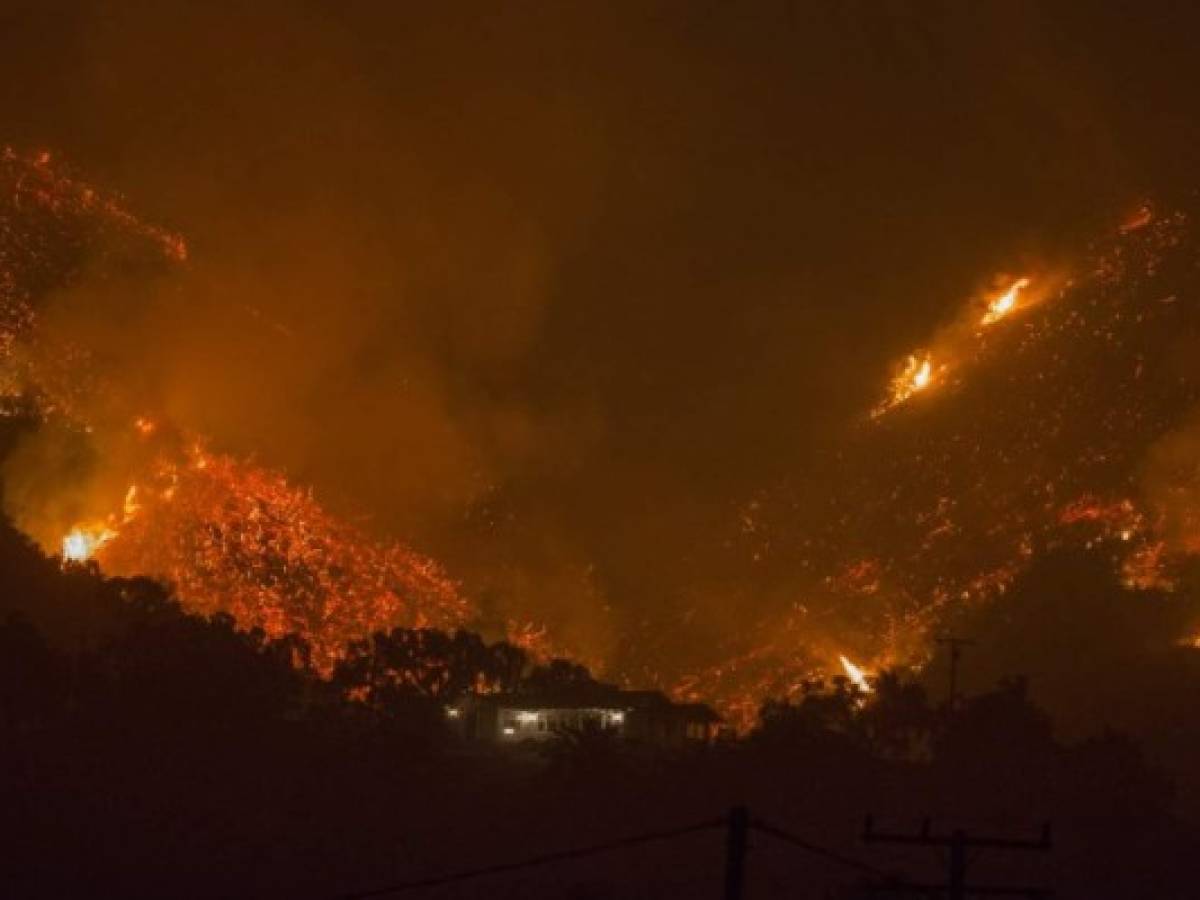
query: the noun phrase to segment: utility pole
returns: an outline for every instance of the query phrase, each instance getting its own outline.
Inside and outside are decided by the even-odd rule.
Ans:
[[[745,869],[744,865],[747,846],[747,839],[749,824],[749,813],[745,806],[736,806],[730,809],[728,816],[727,849],[724,900],[742,900]]]
[[[969,639],[951,636],[936,638],[936,643],[946,645],[950,648],[949,684],[948,709],[953,712],[957,706],[958,690],[958,670],[963,647],[974,645],[975,641]]]
[[[966,877],[968,851],[972,849],[998,849],[1014,851],[1048,851],[1051,847],[1051,825],[1046,823],[1039,838],[1034,840],[997,837],[972,836],[962,829],[956,829],[949,834],[933,834],[929,819],[923,821],[920,833],[914,834],[882,832],[875,830],[872,818],[867,817],[862,840],[868,843],[882,843],[944,848],[948,850],[948,866],[946,885],[882,885],[877,890],[924,890],[934,894],[945,893],[949,900],[964,900],[972,894],[992,896],[1022,896],[1031,898],[1048,897],[1051,892],[1046,889],[1029,886],[1001,885],[968,885]]]

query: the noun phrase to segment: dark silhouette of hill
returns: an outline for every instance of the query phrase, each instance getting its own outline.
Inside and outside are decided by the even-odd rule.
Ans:
[[[1031,696],[1052,715],[1058,734],[1069,740],[1113,729],[1136,736],[1154,761],[1176,774],[1190,815],[1200,809],[1200,768],[1194,762],[1195,748],[1200,745],[1200,724],[1193,712],[1194,700],[1200,690],[1200,650],[1180,639],[1180,635],[1194,634],[1200,617],[1194,572],[1181,575],[1176,590],[1134,589],[1123,585],[1106,553],[1061,547],[1041,554],[1031,569],[998,604],[961,614],[954,629],[979,638],[964,654],[959,680],[970,693],[984,690],[1008,674],[1020,671],[1028,680]],[[924,682],[941,698],[946,690],[946,658],[938,656],[925,673]]]
[[[238,630],[229,618],[188,616],[152,581],[107,579],[91,568],[60,569],[6,525],[0,525],[0,823],[9,842],[2,877],[7,897],[332,897],[401,880],[500,862],[718,816],[735,803],[835,851],[923,880],[940,878],[938,864],[862,846],[858,839],[864,813],[915,829],[920,819],[991,832],[1034,834],[1045,819],[1055,823],[1055,850],[1041,861],[986,856],[972,865],[980,880],[1050,884],[1064,897],[1190,896],[1190,870],[1198,845],[1194,826],[1179,814],[1170,777],[1144,760],[1137,741],[1112,732],[1064,743],[1048,713],[1031,702],[1044,673],[969,692],[953,714],[920,677],[885,672],[869,700],[843,686],[764,706],[758,729],[741,739],[673,754],[630,745],[587,730],[565,736],[541,762],[459,742],[439,715],[446,698],[483,680],[499,687],[545,691],[591,682],[587,671],[565,660],[538,669],[515,647],[487,644],[472,634],[398,630],[355,645],[329,681],[312,673],[302,642]],[[714,832],[533,870],[439,887],[428,896],[633,897],[715,894],[722,866],[722,835]],[[863,876],[765,840],[752,846],[746,889],[749,897],[856,896]],[[1127,614],[1085,561],[1050,557],[1013,595],[1012,616],[1026,605],[1078,602],[1072,584],[1109,611],[1111,622],[1096,613],[1094,637],[1119,630]],[[1026,652],[988,664],[1035,663],[1043,649],[1028,633]],[[971,660],[983,678],[986,646],[1001,645],[998,630]],[[1085,680],[1094,676],[1084,643],[1074,654]],[[1166,727],[1150,701],[1144,718]]]

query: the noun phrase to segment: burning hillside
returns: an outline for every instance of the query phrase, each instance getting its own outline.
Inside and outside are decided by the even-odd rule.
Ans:
[[[1129,586],[1170,590],[1179,560],[1200,547],[1196,513],[1195,429],[1186,426],[1200,396],[1195,359],[1197,243],[1189,216],[1143,209],[1079,258],[999,276],[964,303],[961,313],[885,376],[881,399],[835,437],[815,448],[794,477],[751,498],[738,517],[740,531],[726,542],[727,604],[753,608],[701,662],[676,660],[652,638],[643,645],[630,635],[621,668],[606,675],[671,684],[678,695],[716,699],[739,720],[748,720],[764,696],[796,694],[814,675],[843,673],[859,685],[879,666],[925,659],[932,634],[950,611],[995,601],[1043,548],[1071,542],[1108,554]],[[167,282],[189,256],[183,239],[134,217],[121,202],[58,172],[46,156],[26,158],[9,151],[3,157],[4,202],[0,205],[0,348],[5,409],[18,436],[6,462],[6,508],[20,526],[67,561],[95,560],[108,572],[162,577],[194,610],[231,612],[241,622],[278,634],[295,631],[310,639],[320,665],[329,666],[346,641],[392,624],[451,626],[477,621],[478,611],[435,563],[402,544],[382,542],[327,511],[313,495],[270,468],[212,447],[205,437],[160,414],[137,388],[97,375],[89,347],[56,339],[40,328],[39,303],[87,273],[110,266]],[[532,624],[517,598],[503,600],[513,639],[545,645],[561,639]]]
[[[1197,253],[1193,222],[1182,213],[1155,215],[1145,206],[1124,226],[1062,272],[1021,275],[1004,288],[969,303],[961,319],[942,330],[927,349],[910,356],[867,422],[850,428],[842,441],[822,449],[812,470],[748,503],[735,546],[754,574],[743,589],[787,598],[777,610],[731,643],[725,664],[679,683],[680,694],[723,695],[729,708],[749,717],[763,695],[793,695],[817,669],[836,674],[842,648],[874,667],[925,660],[935,631],[951,611],[994,601],[1041,550],[1070,543],[1108,555],[1128,587],[1171,591],[1181,559],[1196,550],[1194,430],[1179,432],[1200,399],[1193,358],[1197,328]]]
[[[274,635],[297,633],[309,638],[318,666],[328,667],[351,639],[378,628],[398,624],[419,627],[453,627],[465,621],[470,609],[435,563],[398,544],[379,544],[324,510],[309,493],[292,486],[279,474],[228,456],[192,447],[183,463],[162,464],[147,485],[133,485],[120,524],[94,554],[106,571],[150,574],[172,583],[193,608],[206,612],[225,611]]]
[[[316,663],[327,668],[348,641],[392,625],[454,627],[467,619],[471,609],[437,565],[401,544],[380,542],[327,512],[310,494],[264,466],[207,449],[198,435],[132,412],[136,400],[93,374],[87,348],[53,343],[39,328],[37,305],[41,295],[68,286],[98,255],[151,270],[182,264],[188,256],[183,239],[136,219],[120,202],[58,172],[45,154],[28,159],[6,150],[3,159],[4,202],[0,214],[0,298],[5,404],[15,427],[33,430],[31,450],[18,448],[9,459],[5,501],[18,524],[70,564],[94,560],[112,574],[152,576],[173,584],[184,604],[203,612],[228,611],[240,622],[274,634],[299,633],[311,642]]]

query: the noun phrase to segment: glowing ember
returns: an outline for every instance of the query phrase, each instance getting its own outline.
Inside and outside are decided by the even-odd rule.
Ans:
[[[141,220],[130,212],[119,197],[105,194],[78,180],[53,165],[50,152],[43,151],[25,158],[9,146],[0,151],[0,160],[6,168],[18,170],[14,200],[31,202],[57,216],[73,216],[97,220],[113,230],[151,242],[167,257],[178,262],[186,262],[188,255],[187,243],[182,236]]]
[[[1016,308],[1020,292],[1030,284],[1030,278],[1022,277],[1015,282],[1001,295],[990,302],[986,312],[980,323],[985,326],[995,324],[1004,318]]]
[[[728,544],[733,596],[778,596],[755,606],[756,619],[738,620],[711,658],[676,664],[652,642],[629,648],[612,677],[662,684],[678,699],[713,701],[738,728],[750,726],[765,696],[796,698],[836,660],[857,690],[871,692],[869,675],[836,648],[859,647],[876,671],[921,660],[941,619],[961,605],[982,605],[1000,598],[1043,547],[1096,547],[1111,558],[1125,584],[1140,589],[1171,590],[1180,554],[1200,554],[1192,437],[1186,436],[1144,482],[1146,450],[1195,406],[1196,393],[1160,349],[1197,325],[1189,295],[1197,241],[1186,217],[1145,214],[1126,224],[1110,244],[1075,261],[1072,277],[1051,297],[1047,272],[1009,282],[983,306],[977,296],[893,372],[874,419],[922,393],[936,392],[917,423],[895,415],[816,447],[796,483],[756,491]],[[119,203],[54,170],[47,155],[27,158],[0,153],[0,411],[60,427],[92,443],[112,480],[70,496],[72,477],[51,481],[53,497],[31,496],[22,526],[53,549],[65,525],[79,522],[61,542],[64,562],[95,560],[112,575],[151,575],[171,582],[184,605],[199,612],[224,611],[275,636],[295,631],[312,643],[316,664],[327,671],[347,641],[393,625],[450,627],[471,624],[477,612],[435,563],[401,543],[375,539],[326,511],[311,492],[248,460],[215,451],[126,386],[101,382],[86,348],[47,343],[36,306],[49,290],[72,280],[98,245],[149,258],[153,272],[176,269],[188,255],[182,239],[133,218]],[[509,639],[539,658],[579,654],[519,608],[504,609]],[[1023,327],[983,329],[1020,313]],[[65,523],[45,510],[72,509]],[[1025,289],[1038,283],[1036,307]]]
[[[128,432],[136,443],[105,435],[127,482],[123,502],[113,497],[108,508],[94,509],[61,540],[63,562],[97,561],[110,575],[148,575],[171,583],[183,605],[200,612],[231,612],[244,627],[260,627],[276,637],[293,631],[311,642],[316,664],[327,670],[346,642],[392,626],[454,628],[464,623],[473,611],[435,563],[398,542],[377,541],[325,511],[307,490],[293,486],[278,473],[207,449],[203,440],[144,408],[143,398],[124,396],[119,385],[99,381],[86,348],[54,343],[41,329],[35,305],[48,284],[68,283],[80,269],[89,249],[102,243],[107,254],[118,249],[159,272],[185,262],[188,248],[181,237],[134,217],[116,197],[97,190],[63,172],[46,152],[26,157],[6,149],[0,152],[0,399],[41,422],[67,425],[76,435],[100,434],[106,424],[93,420],[98,411],[126,402]],[[34,529],[44,524],[32,516],[22,524]]]
[[[228,611],[243,625],[259,627],[274,637],[295,632],[310,641],[318,667],[329,669],[348,642],[392,626],[455,628],[465,623],[472,610],[435,563],[398,543],[378,542],[325,511],[309,492],[292,486],[281,475],[225,455],[209,452],[193,441],[182,459],[160,460],[157,470],[127,493],[119,531],[97,556],[107,572],[126,575],[148,574],[173,584],[185,605],[203,612]]]
[[[892,381],[890,385],[889,397],[872,412],[873,417],[881,416],[891,409],[908,401],[912,396],[925,390],[933,383],[935,372],[932,360],[929,354],[918,354],[909,356],[904,368]]]
[[[762,585],[785,584],[805,601],[781,601],[725,643],[721,660],[677,683],[680,697],[713,699],[736,727],[749,727],[762,696],[794,697],[838,655],[836,647],[864,647],[880,669],[926,660],[930,640],[945,615],[999,601],[1041,553],[1062,548],[1096,551],[1129,589],[1178,591],[1188,557],[1200,554],[1200,521],[1195,462],[1200,430],[1191,424],[1197,397],[1194,378],[1183,379],[1162,348],[1176,345],[1181,328],[1194,332],[1197,313],[1177,302],[1195,287],[1195,261],[1200,235],[1184,213],[1145,219],[1073,261],[1070,275],[1033,274],[1008,305],[1011,279],[996,292],[1010,320],[1020,315],[1022,328],[979,328],[985,305],[972,301],[897,372],[885,401],[873,412],[874,427],[836,437],[807,460],[804,479],[759,489],[730,542]],[[924,403],[920,422],[883,414],[914,395],[918,381],[937,393],[937,403]]]

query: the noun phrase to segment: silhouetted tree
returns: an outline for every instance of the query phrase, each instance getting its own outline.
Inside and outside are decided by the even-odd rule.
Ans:
[[[613,686],[597,681],[586,667],[566,659],[556,658],[543,665],[535,666],[522,681],[520,685],[520,691],[543,696],[573,699],[583,696],[599,696],[615,690]]]
[[[925,758],[931,752],[937,721],[936,714],[930,706],[924,687],[914,679],[894,670],[881,673],[875,680],[871,697],[863,706],[859,716],[861,724],[857,731],[861,733],[871,751],[882,757],[899,760]]]
[[[18,614],[12,612],[0,625],[0,730],[24,730],[43,724],[58,712],[66,689],[67,664],[64,658],[50,649],[41,635],[28,621]]]
[[[861,745],[862,720],[859,714],[863,696],[849,687],[845,681],[838,681],[830,691],[820,689],[807,691],[797,703],[784,700],[767,700],[760,709],[759,726],[751,737],[763,746],[821,747]]]
[[[352,643],[332,675],[332,684],[346,696],[378,712],[393,716],[422,709],[432,710],[471,691],[514,690],[526,664],[523,651],[506,643],[488,644],[476,634],[460,630],[451,634],[431,629],[397,629]]]
[[[123,633],[106,643],[94,657],[93,667],[107,706],[151,723],[204,727],[246,727],[260,720],[284,716],[299,703],[301,674],[293,665],[294,641],[273,642],[260,631],[240,631],[231,617],[220,613],[209,619],[188,615],[167,599],[143,598],[144,603],[130,608],[131,623]]]

